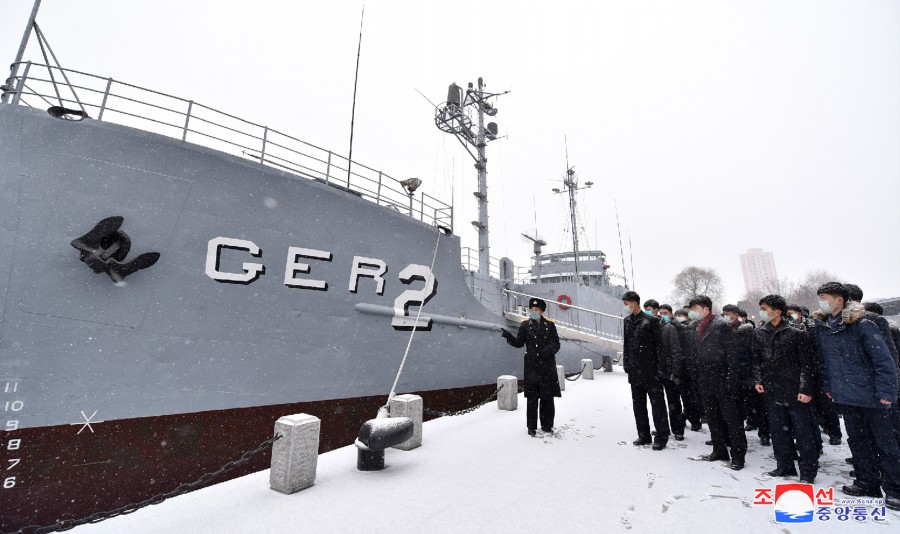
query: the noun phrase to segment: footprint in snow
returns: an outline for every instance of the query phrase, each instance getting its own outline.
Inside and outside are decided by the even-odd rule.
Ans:
[[[627,508],[625,514],[621,518],[621,522],[624,527],[628,530],[632,529],[633,527],[630,520],[629,516],[634,514],[635,510],[633,504]]]
[[[662,513],[666,513],[671,505],[675,503],[676,501],[687,497],[684,495],[677,495],[675,496],[671,496],[666,499],[662,506]]]
[[[655,473],[649,473],[647,474],[648,480],[648,489],[652,489],[652,488],[655,483],[657,476]]]

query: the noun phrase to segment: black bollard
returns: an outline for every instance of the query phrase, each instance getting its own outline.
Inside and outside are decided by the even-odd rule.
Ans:
[[[389,417],[371,419],[362,425],[355,443],[358,449],[357,469],[361,471],[376,471],[384,468],[384,449],[405,442],[414,435],[414,423],[410,418],[404,417],[389,418]]]
[[[357,468],[361,471],[373,471],[382,470],[385,466],[384,461],[385,457],[384,450],[373,451],[358,449]]]

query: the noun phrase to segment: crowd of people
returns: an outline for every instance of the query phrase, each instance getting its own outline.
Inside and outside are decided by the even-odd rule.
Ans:
[[[815,483],[825,434],[830,445],[842,444],[841,418],[852,456],[846,460],[853,465],[853,482],[840,488],[848,496],[883,498],[886,507],[900,511],[900,411],[898,407],[900,363],[900,330],[882,316],[883,311],[877,303],[863,303],[863,291],[857,285],[828,282],[817,289],[819,308],[811,314],[806,307],[789,303],[780,295],[767,295],[758,301],[757,322],[749,320],[747,311],[729,303],[717,314],[710,298],[700,294],[679,310],[651,299],[641,303],[640,295],[630,290],[621,297],[625,306],[623,366],[630,382],[637,437],[633,444],[663,451],[670,437],[683,441],[687,427],[696,432],[708,424],[712,450],[703,460],[729,462],[732,470],[744,469],[748,431],[756,431],[761,445],[772,446],[777,465],[768,474],[774,477],[798,476],[801,483]],[[648,397],[655,430],[651,432],[647,408]]]

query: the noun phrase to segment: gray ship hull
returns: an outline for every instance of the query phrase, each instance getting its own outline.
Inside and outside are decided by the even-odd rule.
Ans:
[[[18,438],[21,468],[15,487],[3,491],[16,517],[4,516],[3,529],[111,507],[185,482],[202,470],[237,456],[271,434],[274,419],[298,409],[323,417],[323,450],[349,443],[355,430],[385,401],[406,347],[419,302],[426,303],[397,392],[421,392],[432,408],[465,407],[491,391],[498,375],[522,375],[522,351],[509,347],[498,334],[499,328],[515,325],[474,298],[460,266],[460,238],[349,192],[199,146],[123,126],[89,120],[73,122],[52,118],[43,110],[0,105],[0,391],[7,406],[3,422],[7,440]],[[71,243],[103,218],[122,215],[133,255],[159,251],[160,261],[117,284],[83,264]],[[557,360],[569,372],[579,371],[582,357],[599,361],[599,352],[565,339]],[[105,494],[68,506],[66,497],[93,485]],[[264,457],[235,475],[266,466]],[[437,245],[432,288],[427,275]],[[147,477],[158,484],[148,490]]]

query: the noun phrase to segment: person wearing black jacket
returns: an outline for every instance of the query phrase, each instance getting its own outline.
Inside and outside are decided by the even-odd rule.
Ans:
[[[723,316],[735,332],[734,340],[735,344],[734,351],[739,364],[740,374],[738,378],[740,386],[742,417],[747,423],[743,430],[748,431],[757,430],[761,445],[768,447],[771,443],[765,399],[755,390],[751,369],[753,334],[755,327],[752,323],[743,323],[740,315],[741,309],[734,305],[728,304],[723,307]]]
[[[873,312],[865,309],[864,318],[876,324],[883,337],[894,362],[900,366],[900,347],[895,345],[890,329],[890,325],[886,319],[879,314]],[[849,294],[849,300],[858,303],[862,306],[863,292],[859,285],[852,284],[843,284]]]
[[[835,446],[841,445],[843,436],[840,424],[840,420],[833,402],[825,393],[824,386],[820,372],[815,368],[816,384],[813,401],[815,412],[822,428],[829,437],[829,444]],[[813,357],[817,359],[814,328],[816,323],[808,318],[808,310],[798,305],[793,304],[788,306],[788,313],[794,327],[804,332],[807,336],[809,347]]]
[[[900,407],[897,402],[892,406],[893,416],[893,422],[895,434],[899,445],[900,443]],[[862,303],[866,312],[875,314],[878,316],[883,316],[883,308],[880,304],[873,302]],[[893,323],[888,323],[890,332],[895,346],[900,347],[900,329]]]
[[[687,311],[680,309],[675,311],[672,324],[676,325],[680,338],[684,368],[682,387],[685,417],[690,423],[691,430],[696,432],[701,430],[702,424],[705,420],[705,413],[698,385],[699,381],[697,373],[696,354],[696,344]]]
[[[791,325],[785,318],[787,304],[784,298],[778,295],[767,295],[759,301],[762,325],[753,331],[752,365],[756,391],[765,397],[777,469],[768,473],[772,477],[796,476],[797,472],[794,465],[793,453],[794,449],[793,440],[796,439],[796,449],[799,453],[800,483],[814,484],[818,469],[816,418],[811,402],[816,391],[815,358],[810,349],[808,334]]]
[[[693,332],[697,345],[697,360],[700,388],[711,434],[713,449],[712,453],[703,457],[706,461],[731,460],[731,468],[735,470],[744,469],[747,446],[740,409],[740,373],[739,364],[735,355],[732,329],[722,317],[712,313],[712,303],[708,296],[701,295],[691,299],[689,316],[696,321]],[[731,453],[729,458],[728,443],[731,447]]]
[[[665,392],[669,417],[670,429],[675,440],[680,441],[684,440],[685,416],[682,404],[683,391],[685,373],[681,343],[680,325],[672,321],[673,317],[671,307],[667,304],[658,307],[658,317],[662,321],[663,361],[660,368],[664,377],[661,381]]]
[[[633,442],[637,446],[651,444],[651,434],[647,409],[647,399],[649,396],[656,435],[652,445],[653,450],[664,450],[670,433],[663,390],[660,380],[664,372],[661,368],[663,344],[660,320],[652,315],[641,310],[639,295],[633,291],[627,291],[622,298],[627,314],[624,318],[624,331],[623,366],[631,386],[634,416],[639,438]]]
[[[547,303],[541,299],[531,298],[529,304],[529,319],[521,324],[516,336],[503,329],[502,334],[510,346],[518,348],[527,347],[524,359],[524,393],[527,400],[526,413],[528,435],[535,436],[539,412],[542,432],[552,432],[555,414],[554,397],[562,397],[557,372],[555,354],[560,350],[560,343],[555,324],[543,316]]]

